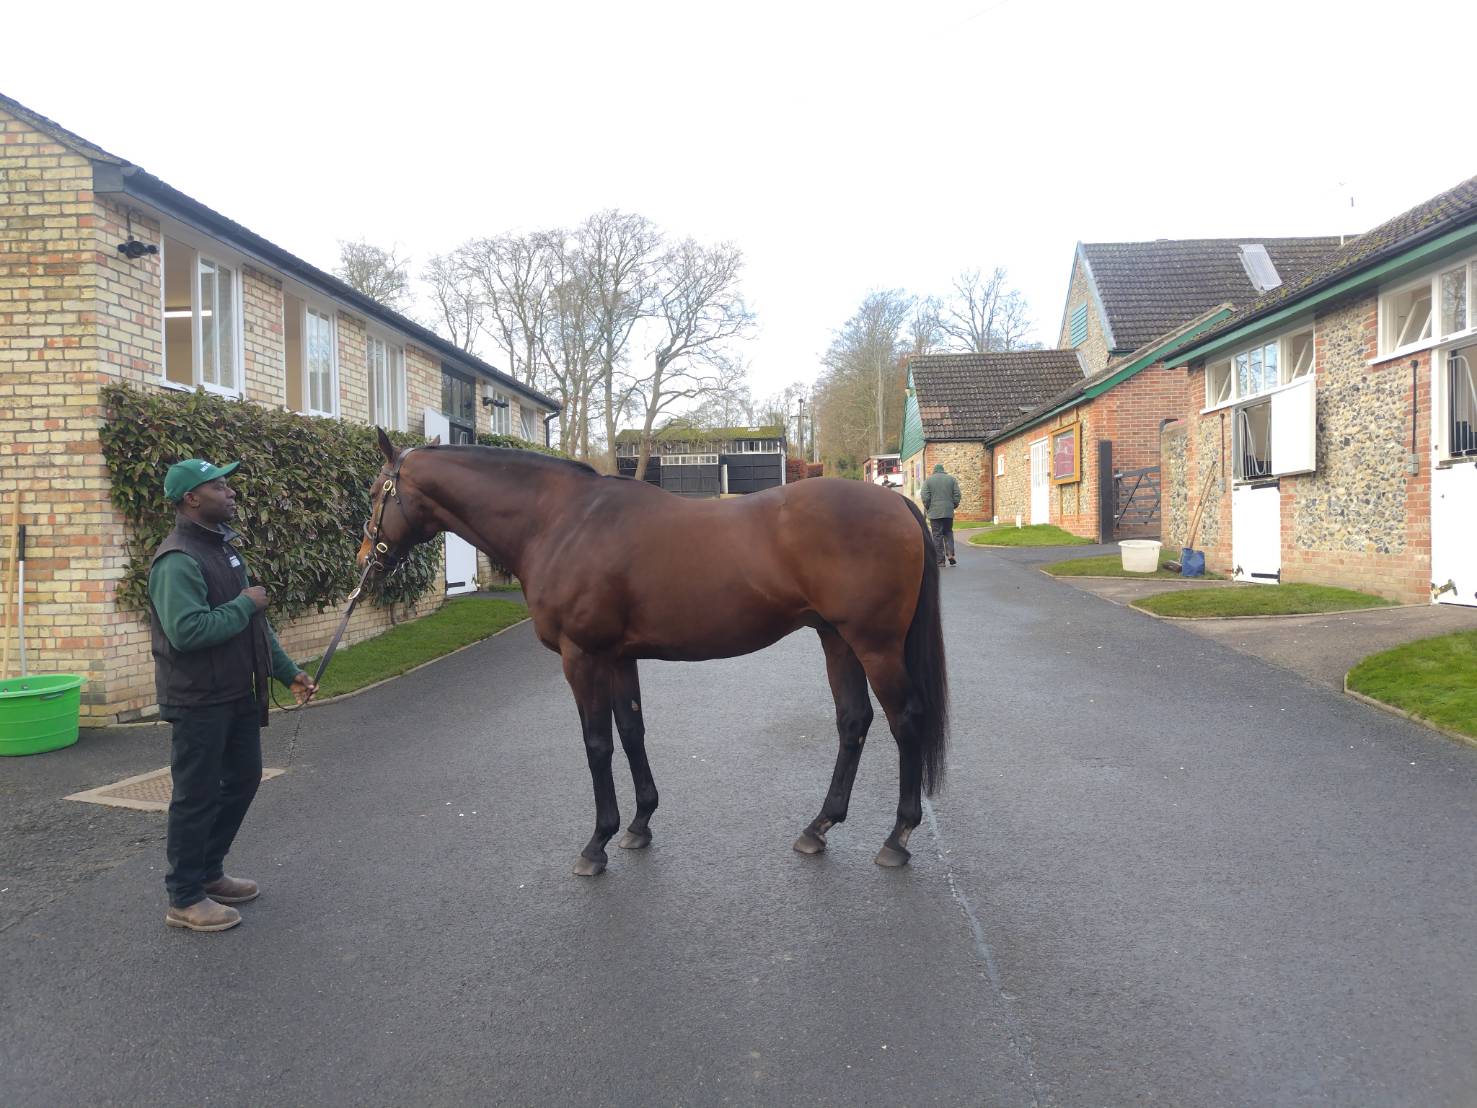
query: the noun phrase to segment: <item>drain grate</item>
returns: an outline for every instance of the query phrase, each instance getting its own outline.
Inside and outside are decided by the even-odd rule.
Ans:
[[[68,795],[63,799],[145,811],[167,811],[172,793],[172,778],[170,768],[166,768],[132,777],[104,786]],[[264,781],[277,777],[286,772],[280,768],[265,768],[262,776]]]

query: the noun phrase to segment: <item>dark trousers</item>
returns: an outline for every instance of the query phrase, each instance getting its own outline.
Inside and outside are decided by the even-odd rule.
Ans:
[[[168,814],[166,847],[169,869],[164,881],[173,907],[184,908],[205,898],[204,886],[223,876],[224,860],[260,784],[262,769],[259,710],[254,698],[249,696],[227,704],[195,707],[161,707],[161,717],[173,723],[171,767],[174,788]]]
[[[939,564],[943,564],[945,557],[951,560],[955,558],[955,550],[953,534],[953,516],[941,518],[931,518],[929,522],[932,530],[936,557]]]

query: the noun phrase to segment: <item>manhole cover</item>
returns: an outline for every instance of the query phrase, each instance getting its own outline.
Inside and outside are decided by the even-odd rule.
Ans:
[[[104,786],[72,794],[64,799],[146,811],[167,811],[172,793],[172,780],[170,768],[166,768],[132,777]],[[282,768],[264,768],[262,776],[264,781],[279,776],[285,772]]]

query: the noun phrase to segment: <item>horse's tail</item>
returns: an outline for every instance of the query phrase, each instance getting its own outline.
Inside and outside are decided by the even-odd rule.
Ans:
[[[918,741],[921,747],[923,790],[931,797],[943,783],[948,726],[948,687],[939,598],[939,569],[929,526],[918,507],[909,498],[908,503],[922,531],[924,568],[916,607],[905,641],[905,665],[913,686],[918,708]]]

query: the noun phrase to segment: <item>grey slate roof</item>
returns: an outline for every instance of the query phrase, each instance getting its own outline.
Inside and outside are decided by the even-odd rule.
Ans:
[[[1082,378],[1067,388],[1048,398],[1028,413],[1023,414],[989,436],[988,446],[1033,425],[1060,408],[1084,398],[1087,392],[1109,380],[1142,358],[1191,331],[1207,319],[1213,317],[1229,305],[1217,305],[1193,319],[1185,322],[1171,332],[1156,337],[1127,356],[1113,359],[1107,367],[1088,377]]]
[[[1075,350],[1025,350],[984,354],[968,353],[917,355],[909,361],[925,441],[982,440],[994,431],[1020,418],[1024,409],[1032,409],[1083,379],[1083,367]]]
[[[1262,294],[1251,282],[1241,259],[1241,246],[1255,244],[1264,246],[1285,285],[1325,263],[1339,250],[1340,238],[1269,238],[1249,236],[1231,239],[1203,239],[1116,243],[1083,243],[1079,248],[1088,266],[1106,315],[1115,353],[1135,349],[1223,303],[1242,306]]]
[[[1477,177],[1472,177],[1357,237],[1332,253],[1325,262],[1242,307],[1231,316],[1197,338],[1194,347],[1202,346],[1224,332],[1235,329],[1285,306],[1299,298],[1346,279],[1391,257],[1447,232],[1477,221]]]

